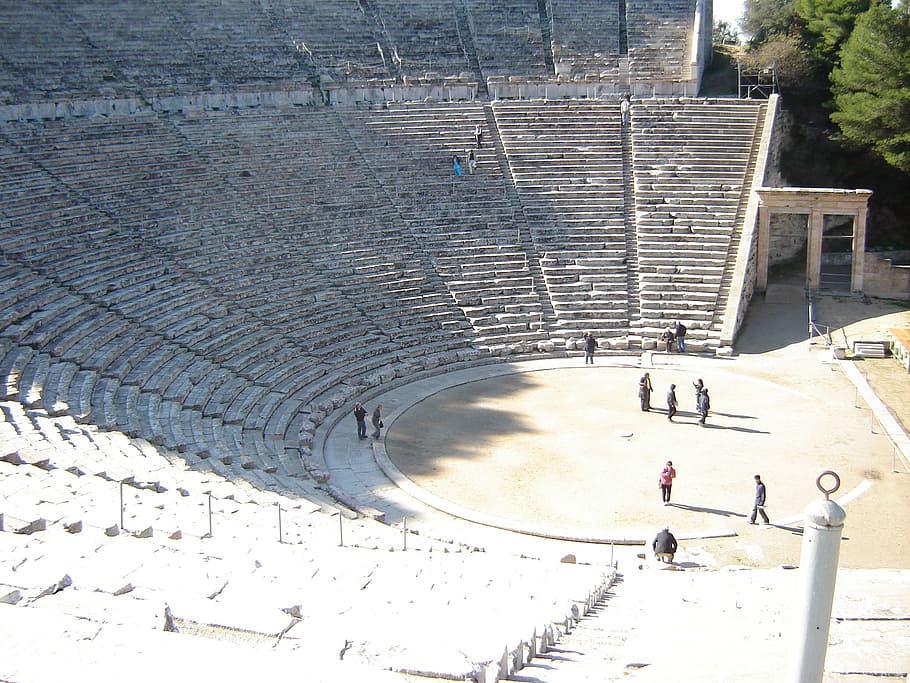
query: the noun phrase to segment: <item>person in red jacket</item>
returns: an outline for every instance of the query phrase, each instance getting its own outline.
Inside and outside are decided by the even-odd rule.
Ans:
[[[668,461],[660,473],[659,484],[661,491],[663,504],[666,506],[670,505],[671,493],[673,480],[676,476],[676,471],[671,461]]]

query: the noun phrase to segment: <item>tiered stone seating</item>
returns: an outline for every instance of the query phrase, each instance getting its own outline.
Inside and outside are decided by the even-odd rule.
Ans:
[[[492,76],[541,78],[554,75],[547,70],[544,57],[545,49],[543,42],[538,4],[536,0],[503,0],[493,3],[486,0],[467,0],[479,61],[485,75]]]
[[[626,0],[627,33],[628,37],[629,69],[633,81],[646,82],[652,80],[690,80],[689,68],[694,18],[694,0]]]
[[[282,6],[279,22],[283,25],[301,59],[314,62],[322,76],[339,81],[390,77],[389,66],[377,48],[376,28],[355,3],[339,0],[309,0],[304,2],[287,3]],[[391,55],[386,55],[386,60],[391,59]]]
[[[594,0],[549,0],[549,6],[555,67],[557,74],[573,77],[593,76],[598,77],[616,77],[619,71],[620,49],[620,38],[619,3]]]
[[[66,2],[40,2],[0,9],[0,38],[5,62],[12,68],[6,79],[12,82],[2,90],[16,92],[16,101],[45,98],[48,93],[97,94],[100,90],[132,94],[149,87],[177,91],[256,81],[304,82],[313,72],[299,43],[296,48],[287,37],[287,25],[275,24],[269,11],[260,4],[218,4],[215,9],[207,3],[184,3],[177,7],[155,1],[119,3],[115,6]],[[338,26],[349,26],[359,13],[349,6]],[[327,4],[312,2],[314,8]]]
[[[268,117],[243,127],[243,116],[213,115],[211,123],[182,121],[182,133],[150,116],[112,122],[74,121],[41,127],[23,123],[9,127],[25,157],[5,147],[0,152],[10,163],[2,182],[4,207],[15,222],[4,228],[5,251],[25,268],[8,263],[27,289],[9,291],[4,334],[16,344],[49,354],[54,361],[69,364],[54,373],[73,382],[71,391],[57,382],[47,405],[67,404],[81,418],[181,450],[194,449],[275,479],[304,472],[299,459],[286,457],[284,441],[297,442],[299,429],[314,429],[322,417],[365,386],[381,381],[378,369],[400,364],[389,376],[438,366],[438,355],[464,350],[466,321],[433,274],[429,277],[390,224],[377,235],[349,228],[389,213],[388,203],[363,184],[362,164],[349,163],[349,189],[360,185],[364,206],[344,206],[337,183],[343,176],[336,134],[330,133],[324,112],[322,127],[298,125],[300,139],[335,141],[303,158],[276,138]],[[192,158],[192,144],[207,145],[232,130],[222,149],[210,144],[207,168]],[[304,206],[312,191],[332,199],[293,214],[284,207]],[[284,180],[251,179],[250,162]],[[237,140],[261,153],[231,157]],[[116,229],[95,206],[119,217]],[[297,170],[304,162],[313,176],[306,182]],[[35,195],[55,199],[34,205]]]
[[[744,184],[763,109],[759,103],[733,100],[645,100],[634,103],[632,119],[633,151],[640,274],[642,324],[655,339],[662,329],[681,318],[694,339],[716,344],[716,331],[711,329],[723,272],[734,267],[728,252],[741,204],[747,200]]]
[[[461,38],[458,33],[453,4],[447,0],[370,0],[382,19],[384,28],[390,35],[400,61],[401,69],[404,74],[419,76],[430,73],[435,73],[441,76],[457,76],[471,70],[466,58]]]
[[[0,530],[0,633],[5,644],[25,627],[31,639],[33,615],[42,613],[45,636],[55,639],[55,653],[66,649],[74,634],[51,636],[70,613],[91,624],[95,633],[79,639],[83,658],[103,629],[125,630],[129,653],[136,655],[155,631],[169,630],[168,652],[180,647],[183,635],[232,638],[232,646],[265,663],[254,644],[266,642],[305,658],[308,671],[319,670],[355,637],[359,646],[345,657],[346,675],[358,666],[427,670],[426,645],[432,643],[432,670],[452,676],[484,667],[505,676],[551,641],[555,633],[590,609],[612,580],[603,567],[531,561],[494,548],[487,554],[367,520],[343,520],[324,500],[292,498],[259,490],[245,480],[225,478],[219,471],[191,471],[179,457],[118,433],[106,433],[8,401],[0,401],[0,498],[4,525]],[[464,631],[478,611],[495,602],[503,610],[465,635]],[[31,680],[20,662],[11,662],[5,650],[3,673]],[[500,664],[503,647],[518,664]],[[193,636],[194,648],[204,647],[205,640]],[[445,607],[447,619],[434,618]]]
[[[341,114],[352,137],[409,227],[415,244],[426,250],[456,303],[464,310],[476,333],[475,344],[492,348],[526,344],[547,338],[541,324],[540,292],[535,291],[526,256],[518,238],[513,205],[508,201],[499,162],[487,129],[485,142],[477,152],[478,172],[470,176],[466,163],[467,150],[474,147],[474,126],[487,128],[483,110],[478,104],[456,105],[394,105],[373,109],[341,109]],[[453,174],[452,155],[460,156],[465,175],[457,179]]]
[[[496,119],[525,215],[528,219],[535,246],[542,255],[541,264],[561,331],[566,336],[578,336],[588,329],[603,337],[621,336],[628,324],[625,254],[626,250],[623,211],[623,176],[618,108],[614,104],[545,102],[513,103],[502,102],[494,105]]]

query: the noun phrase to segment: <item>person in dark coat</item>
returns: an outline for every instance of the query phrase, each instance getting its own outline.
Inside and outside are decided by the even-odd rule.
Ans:
[[[704,385],[703,380],[699,377],[693,384],[695,395],[695,409],[697,413],[698,411],[699,401],[702,389],[704,389]]]
[[[594,354],[596,347],[596,340],[593,334],[590,332],[585,332],[584,337],[585,364],[594,364]]]
[[[377,404],[372,414],[371,421],[374,428],[372,435],[374,439],[380,439],[381,430],[384,426],[381,416],[381,411],[382,407],[381,404]]]
[[[702,388],[698,400],[698,412],[700,416],[698,423],[700,426],[704,426],[710,409],[710,400],[707,388]]]
[[[750,524],[755,524],[757,515],[761,517],[764,523],[769,525],[770,521],[764,509],[766,504],[766,489],[765,485],[762,481],[760,475],[756,474],[754,480],[756,485],[754,503],[751,515],[749,521]]]
[[[641,409],[643,411],[650,411],[650,397],[652,390],[652,385],[650,379],[649,373],[645,372],[641,378],[639,384],[639,394]]]
[[[677,346],[677,351],[683,354],[686,350],[685,343],[685,336],[687,332],[686,326],[679,320],[676,324],[674,332]]]
[[[359,401],[355,406],[353,413],[357,424],[358,438],[363,439],[367,438],[367,430],[366,419],[367,411]]]
[[[651,544],[656,558],[663,562],[672,563],[673,559],[678,547],[677,541],[673,534],[670,532],[668,527],[664,527],[656,536]]]
[[[677,411],[677,398],[675,392],[676,384],[671,384],[666,397],[668,409],[667,418],[670,422]]]

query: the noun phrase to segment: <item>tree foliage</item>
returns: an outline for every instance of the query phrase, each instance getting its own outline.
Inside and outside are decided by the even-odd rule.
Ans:
[[[890,164],[906,172],[910,172],[910,4],[905,2],[895,8],[877,3],[859,18],[840,55],[840,65],[832,71],[831,78],[835,109],[830,116],[846,138],[855,143],[872,148]]]
[[[868,10],[871,4],[879,2],[881,0],[794,0],[794,10],[804,24],[807,41],[815,54],[830,63],[834,63],[838,52],[851,33],[855,21],[858,16]]]
[[[794,9],[794,0],[744,0],[744,13],[741,25],[743,32],[749,37],[754,46],[765,42],[774,37],[793,35],[798,25],[798,18]]]
[[[714,22],[712,40],[714,44],[729,45],[735,45],[739,44],[739,35],[735,27],[728,22],[723,20],[718,20]]]
[[[819,74],[817,61],[803,50],[798,39],[788,36],[770,37],[766,42],[753,48],[741,60],[744,67],[759,70],[773,66],[778,86],[782,93],[790,97],[799,98],[810,92],[817,100],[819,96],[818,88],[812,86],[820,80],[824,81],[824,74]]]

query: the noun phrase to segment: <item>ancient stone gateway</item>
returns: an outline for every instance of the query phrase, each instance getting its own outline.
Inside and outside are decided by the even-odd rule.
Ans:
[[[767,289],[770,237],[770,220],[773,213],[806,214],[808,234],[807,242],[806,285],[807,289],[819,289],[821,285],[822,260],[825,220],[826,216],[837,216],[852,217],[852,234],[841,236],[851,240],[851,252],[849,282],[849,291],[861,291],[863,287],[863,272],[867,207],[872,191],[863,189],[775,188],[763,187],[757,190],[759,198],[759,224],[756,271],[756,289],[761,292]]]

